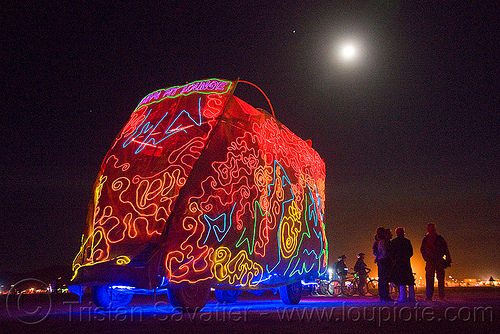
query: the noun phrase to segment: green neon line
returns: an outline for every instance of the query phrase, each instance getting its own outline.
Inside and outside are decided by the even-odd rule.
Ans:
[[[246,237],[242,240],[246,230],[246,227],[243,231],[235,247],[237,247],[241,246],[246,239],[248,247],[249,251],[249,254],[252,255],[254,251],[255,239],[256,228],[257,218],[257,213],[258,215],[257,208],[258,208],[260,212],[260,216],[263,217],[267,216],[267,213],[263,213],[262,209],[258,201],[255,201],[254,209],[255,215],[254,219],[254,223],[253,238],[251,248],[250,246],[250,242],[248,238],[249,237]]]

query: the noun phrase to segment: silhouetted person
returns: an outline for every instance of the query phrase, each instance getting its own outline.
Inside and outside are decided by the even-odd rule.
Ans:
[[[337,277],[340,282],[340,284],[343,288],[345,286],[346,276],[347,276],[348,268],[345,262],[346,256],[342,255],[338,257],[338,261],[334,264],[334,271],[337,276]]]
[[[390,240],[391,237],[390,230],[386,229],[383,227],[379,227],[376,232],[375,241],[372,247],[375,258],[375,263],[377,263],[379,280],[378,283],[378,288],[380,299],[380,301],[393,301],[389,296],[389,283],[392,264],[392,260],[390,254],[391,249]]]
[[[390,241],[393,237],[391,230],[388,228],[386,228],[385,231],[386,239]]]
[[[359,277],[358,292],[360,296],[364,296],[365,294],[365,288],[367,279],[367,275],[370,270],[364,261],[365,255],[364,253],[359,253],[357,256],[358,258],[356,263],[354,267],[354,270],[358,276]]]
[[[427,233],[422,242],[420,250],[424,259],[426,262],[426,300],[431,301],[434,291],[434,276],[437,275],[438,285],[438,291],[439,297],[442,301],[444,298],[444,291],[445,269],[451,265],[451,258],[447,244],[445,240],[441,235],[437,234],[435,224],[431,222],[427,226]]]
[[[403,227],[399,227],[395,230],[397,237],[391,241],[392,253],[394,261],[392,276],[392,282],[399,287],[399,295],[398,302],[407,302],[405,301],[415,302],[415,292],[414,287],[415,283],[413,273],[411,266],[410,259],[413,255],[413,249],[410,240],[404,237],[405,233],[405,229]],[[408,287],[408,298],[407,295],[407,285]]]

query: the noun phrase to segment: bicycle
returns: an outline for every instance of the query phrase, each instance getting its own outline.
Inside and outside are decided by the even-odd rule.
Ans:
[[[344,295],[351,296],[352,294],[352,281],[354,277],[352,272],[351,274],[349,271],[344,279],[343,285],[341,280],[332,280],[330,284],[330,292],[332,295],[336,295],[340,296]]]
[[[340,280],[333,280],[330,282],[329,289],[329,293],[332,295],[338,295],[338,296],[342,295],[346,295],[348,289],[346,285],[342,285]]]
[[[346,290],[345,294],[349,296],[353,296],[354,294],[359,293],[359,275],[358,277],[357,273],[351,272],[347,274],[349,274],[351,275],[350,279],[346,280]]]
[[[331,292],[330,283],[332,283],[328,280],[324,279],[317,279],[317,284],[312,294],[318,296],[322,295],[324,296],[328,296],[333,294],[333,292]]]
[[[308,283],[303,283],[304,286],[309,290],[311,295],[314,296],[331,296],[334,294],[333,281],[326,279],[321,279],[319,278],[314,281],[312,281]]]
[[[363,291],[359,291],[359,286],[360,278],[357,273],[351,273],[353,276],[346,285],[347,289],[346,294],[347,295],[351,296],[357,293],[360,295],[366,295],[367,293],[373,296],[378,296],[378,280],[375,278],[367,276],[366,279],[366,283],[363,288]]]
[[[378,286],[378,278],[368,277],[367,276],[366,290],[369,294],[375,297],[379,297]],[[393,283],[389,283],[389,297],[393,299],[397,299],[399,294],[399,290],[397,286]]]

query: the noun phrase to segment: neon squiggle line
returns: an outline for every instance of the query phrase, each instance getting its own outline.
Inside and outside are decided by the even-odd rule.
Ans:
[[[123,143],[123,148],[127,147],[132,142],[136,142],[140,143],[139,147],[136,149],[135,154],[139,153],[144,149],[146,145],[155,146],[162,142],[171,136],[179,132],[186,132],[186,127],[183,127],[183,124],[176,124],[176,123],[184,113],[196,126],[201,126],[202,119],[201,104],[201,96],[198,101],[198,119],[196,120],[191,117],[190,113],[185,110],[182,110],[167,127],[164,132],[165,136],[161,139],[157,141],[153,138],[149,138],[155,131],[156,129],[169,113],[168,111],[164,114],[158,122],[153,126],[147,121],[152,109],[149,110],[146,116],[127,140]],[[135,139],[144,134],[146,136],[141,142]],[[175,129],[173,127],[175,123],[176,125]]]
[[[319,258],[319,254],[318,256],[316,252],[314,249],[310,251],[308,249],[304,249],[303,252],[304,253],[308,255],[314,254],[316,259]]]
[[[213,254],[213,260],[214,264],[213,269],[213,275],[217,280],[222,281],[227,280],[229,284],[234,285],[235,283],[241,286],[248,286],[252,287],[257,285],[262,278],[263,272],[262,266],[256,262],[252,261],[248,256],[248,253],[244,250],[239,251],[233,258],[230,248],[225,247],[218,247]]]
[[[209,226],[207,235],[203,243],[205,244],[206,243],[212,229],[213,229],[214,233],[214,234],[219,242],[221,242],[227,234],[229,231],[232,224],[232,216],[236,203],[235,203],[232,208],[229,217],[229,223],[227,226],[226,222],[227,218],[226,213],[222,213],[222,214],[213,219],[211,218],[206,214],[203,215],[205,221]],[[210,222],[214,222],[218,221],[222,216],[223,218],[223,226],[222,231],[219,226],[213,223],[211,225]],[[219,237],[219,234],[222,234],[222,237]]]

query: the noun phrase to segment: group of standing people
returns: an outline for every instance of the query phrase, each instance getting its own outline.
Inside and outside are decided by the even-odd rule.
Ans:
[[[409,239],[405,238],[405,231],[404,227],[398,227],[395,231],[397,237],[393,240],[391,230],[380,226],[376,231],[375,237],[375,241],[372,247],[378,269],[378,274],[379,278],[378,285],[379,295],[381,301],[393,301],[389,294],[389,283],[391,282],[398,286],[399,292],[398,302],[415,301],[415,282],[410,262],[410,259],[413,255],[413,248]],[[437,274],[439,299],[444,299],[444,268],[451,266],[451,257],[446,242],[442,236],[437,234],[434,222],[427,225],[427,233],[422,242],[420,250],[426,263],[426,300],[431,300],[434,292],[434,275]]]

